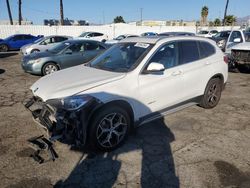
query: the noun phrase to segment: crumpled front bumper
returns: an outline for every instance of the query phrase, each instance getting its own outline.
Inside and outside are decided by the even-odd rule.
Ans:
[[[33,97],[27,101],[24,105],[32,114],[34,120],[46,130],[51,140],[58,140],[64,143],[75,146],[80,147],[84,146],[86,141],[86,133],[88,121],[88,114],[90,113],[89,108],[83,108],[76,111],[68,111],[54,108],[47,104],[47,103],[36,97]]]

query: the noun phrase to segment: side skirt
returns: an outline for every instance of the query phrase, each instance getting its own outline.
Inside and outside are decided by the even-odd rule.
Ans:
[[[135,127],[138,127],[142,125],[150,122],[165,116],[166,115],[171,114],[189,107],[195,105],[199,104],[201,100],[202,96],[199,96],[194,98],[177,104],[163,109],[157,112],[154,112],[145,116],[141,117],[136,123],[135,121]]]

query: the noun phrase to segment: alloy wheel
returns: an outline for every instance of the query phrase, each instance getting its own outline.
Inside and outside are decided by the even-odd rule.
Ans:
[[[124,138],[126,134],[128,127],[128,123],[126,119],[122,114],[118,113],[112,113],[107,115],[100,121],[96,133],[97,140],[100,145],[105,148],[111,148],[117,146]]]
[[[217,103],[218,99],[219,99],[220,89],[218,88],[219,86],[215,83],[211,85],[208,91],[208,93],[207,102],[212,106]]]
[[[45,69],[45,74],[47,75],[57,71],[58,69],[56,65],[50,64],[46,66]]]

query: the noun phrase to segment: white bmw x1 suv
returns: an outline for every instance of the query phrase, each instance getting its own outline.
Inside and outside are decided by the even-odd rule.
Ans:
[[[221,51],[212,40],[198,37],[183,37],[128,38],[113,46],[86,65],[82,65],[60,71],[44,77],[40,79],[31,87],[34,97],[27,102],[25,106],[32,111],[33,118],[47,129],[51,138],[59,138],[71,144],[78,145],[83,145],[87,143],[103,151],[108,151],[116,148],[125,140],[131,128],[135,127],[158,118],[169,113],[182,109],[191,105],[198,104],[204,108],[212,108],[216,106],[220,100],[221,94],[228,77],[228,67],[226,59]]]

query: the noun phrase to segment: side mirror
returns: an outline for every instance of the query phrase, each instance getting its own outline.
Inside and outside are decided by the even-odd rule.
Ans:
[[[87,35],[86,38],[90,38],[91,37]]]
[[[232,41],[235,43],[240,43],[241,41],[241,39],[240,38],[236,38]]]
[[[68,49],[63,53],[70,55],[73,53],[72,50]]]
[[[150,73],[161,72],[165,70],[165,67],[161,64],[156,62],[152,62],[152,64],[151,62],[147,68],[146,72]]]

